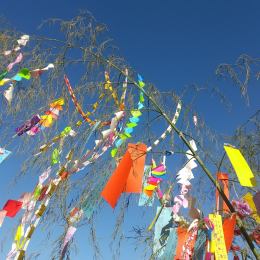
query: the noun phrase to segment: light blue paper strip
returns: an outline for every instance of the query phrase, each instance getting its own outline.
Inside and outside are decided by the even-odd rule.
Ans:
[[[132,117],[129,119],[131,123],[137,123],[140,119],[138,117],[134,118],[136,117]]]
[[[121,139],[119,139],[115,141],[115,144],[117,148],[125,141]]]
[[[84,149],[89,140],[89,139],[98,126],[101,122],[102,121],[97,121],[99,122],[95,122],[97,123],[95,124],[87,137],[87,138],[81,150],[81,152],[80,156],[81,158]]]
[[[11,151],[5,150],[1,150],[0,148],[0,163],[2,163],[11,153]]]
[[[197,239],[195,243],[193,256],[192,260],[202,260],[203,258],[204,253],[206,246],[205,247],[206,238],[206,234],[203,230],[199,230],[198,233]]]
[[[18,75],[16,75],[13,77],[11,78],[16,81],[21,81],[22,79],[22,77],[17,74]]]
[[[126,129],[125,127],[125,133],[130,134],[132,131],[133,133],[133,128],[131,128],[127,127]]]
[[[145,106],[140,102],[138,105],[137,109],[139,110],[143,108]]]
[[[140,194],[138,205],[139,206],[152,206],[154,202],[154,194],[151,198],[144,193],[143,190],[142,190]],[[148,177],[151,177],[151,172],[150,170],[148,174],[145,173],[148,171],[148,170],[150,166],[146,165],[145,164],[143,178],[142,183],[143,181],[143,186],[141,187],[145,187],[149,185],[149,184],[146,183]]]
[[[96,184],[94,188],[90,193],[86,199],[82,204],[81,207],[84,212],[86,216],[86,217],[90,218],[93,212],[99,204],[102,199],[102,198],[101,194],[108,182],[116,168],[115,158],[113,158],[110,163],[106,172],[100,178]]]
[[[174,255],[175,257],[178,241],[178,234],[176,233],[174,228],[170,228],[170,233],[165,249],[163,256],[162,255],[161,260],[165,260],[174,259]]]
[[[167,208],[163,208],[156,222],[155,226],[155,230],[154,243],[153,252],[160,258],[164,253],[165,247],[163,247],[167,242],[170,232],[171,231],[169,231],[173,224],[173,217],[172,207],[165,207]],[[157,207],[157,213],[158,213],[161,207]]]

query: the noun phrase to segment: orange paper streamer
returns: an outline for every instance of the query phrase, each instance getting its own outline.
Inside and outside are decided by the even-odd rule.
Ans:
[[[224,193],[229,200],[229,187],[228,174],[222,174],[221,172],[217,172],[217,180],[219,180],[219,185],[220,183],[221,188],[224,192]],[[221,196],[219,196],[219,192],[220,191],[216,190],[216,200],[217,210],[218,210],[220,215],[223,215],[223,213],[229,213],[229,209],[228,207]]]
[[[126,182],[128,178],[130,171],[133,165],[130,152],[128,151],[127,150],[115,171],[112,175],[106,186],[101,194],[104,199],[110,204],[112,208],[114,208],[121,194],[125,187]]]
[[[191,230],[187,235],[187,229],[184,228],[179,226],[176,231],[178,235],[178,242],[177,246],[176,253],[174,260],[180,260],[182,259],[181,254],[183,251],[183,246],[188,237],[191,235]],[[194,236],[194,238],[189,244],[192,251],[194,250],[195,240],[196,240],[196,236]]]
[[[127,180],[125,193],[141,193],[143,174],[144,168],[146,155],[145,151],[146,151],[147,146],[143,144],[135,145],[137,144],[128,144],[128,151],[130,152],[133,163],[133,167],[131,169]]]
[[[232,242],[234,234],[234,231],[236,223],[236,215],[234,215],[224,220],[223,227],[223,229],[225,241],[227,252],[228,253],[230,249]]]

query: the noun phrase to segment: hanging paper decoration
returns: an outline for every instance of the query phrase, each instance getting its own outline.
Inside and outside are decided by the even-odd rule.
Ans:
[[[161,258],[161,260],[164,260],[173,259],[173,258],[176,254],[177,245],[178,241],[178,235],[175,230],[174,228],[170,228],[170,232],[165,249]]]
[[[221,215],[217,215],[209,214],[209,219],[213,222],[214,226],[215,245],[215,259],[218,260],[228,260],[227,251],[226,249],[224,236],[222,224],[222,219]]]
[[[118,166],[105,187],[101,194],[104,199],[109,203],[112,208],[114,208],[122,192],[122,191],[134,193],[140,193],[141,191],[143,172],[145,162],[146,152],[145,154],[146,145],[139,145],[129,144],[128,149],[120,162]]]
[[[163,208],[157,220],[155,225],[154,238],[154,244],[153,251],[156,256],[160,258],[161,258],[164,253],[165,247],[166,244],[169,237],[170,232],[169,231],[173,224],[172,212],[170,207]],[[160,211],[161,207],[157,207],[157,213]]]
[[[18,41],[17,39],[18,46],[11,50],[5,51],[4,54],[6,56],[10,54],[11,54],[12,51],[15,52],[21,49],[20,45],[21,46],[25,46],[26,44],[29,40],[29,35],[23,35]]]
[[[222,174],[221,172],[217,172],[217,180],[220,186],[227,198],[228,200],[229,198],[229,187],[228,174]],[[229,209],[225,202],[224,201],[222,197],[223,196],[219,196],[219,192],[217,188],[216,190],[216,202],[218,214],[223,215],[223,213],[229,213]]]
[[[52,159],[51,164],[52,166],[57,163],[58,163],[60,159],[59,158],[59,153],[57,149],[55,149],[52,154]]]
[[[29,72],[30,76],[34,78],[36,78],[40,76],[41,76],[44,71],[48,71],[49,69],[54,68],[54,65],[53,64],[49,64],[48,66],[42,69],[36,69]]]
[[[125,79],[123,84],[122,93],[122,94],[120,102],[120,109],[123,110],[124,110],[125,100],[127,88],[127,83],[128,77],[127,79],[128,74],[128,70],[126,67],[125,72],[125,76],[126,74]]]
[[[78,103],[75,96],[70,84],[67,76],[65,74],[65,81],[71,96],[72,100],[78,111],[85,121],[87,121],[89,124],[93,122],[88,118],[91,114],[91,112],[87,112],[87,114],[85,114],[82,110],[82,109]],[[93,105],[92,109],[93,107],[93,109],[92,113],[93,112],[99,104],[99,102],[97,102]],[[99,98],[100,103],[101,102],[105,95],[105,94],[102,93]]]
[[[253,198],[253,201],[255,205],[258,215],[260,216],[260,192],[258,191],[257,191]]]
[[[40,117],[38,115],[34,116],[30,121],[25,122],[25,124],[15,129],[15,131],[17,134],[19,136],[33,128],[36,124],[40,122]]]
[[[190,198],[189,194],[190,190],[192,187],[191,183],[189,181],[194,178],[194,177],[191,170],[198,166],[197,165],[191,151],[189,149],[186,153],[186,155],[189,161],[187,162],[183,168],[179,171],[177,175],[177,179],[181,179],[177,182],[181,184],[182,184],[181,189],[181,195],[177,195],[174,200],[175,204],[172,209],[175,214],[177,214],[182,206],[186,209],[188,207]],[[193,206],[195,205],[192,205],[189,212],[189,216],[194,219],[199,219],[200,217],[200,211]],[[195,143],[193,139],[192,141],[191,139],[190,144],[194,151],[198,151]],[[185,198],[186,193],[187,194],[187,198]]]
[[[99,204],[102,199],[102,198],[100,195],[103,191],[109,180],[114,172],[116,168],[116,166],[115,159],[113,158],[108,166],[108,168],[106,171],[100,178],[96,184],[94,188],[87,197],[85,201],[82,203],[81,207],[85,214],[87,218],[90,218],[93,212]]]
[[[199,230],[198,233],[194,248],[194,251],[193,255],[192,260],[202,260],[205,249],[206,238],[207,238],[205,230]]]
[[[140,111],[140,109],[144,107],[142,103],[144,101],[143,97],[141,102],[141,97],[137,108],[137,109],[131,111],[132,117],[129,119],[131,123],[127,124],[127,128],[124,129],[125,131],[126,132],[119,135],[119,139],[115,142],[116,148],[115,148],[111,151],[111,155],[113,158],[116,154],[119,147],[124,141],[130,137],[131,137],[130,133],[133,132],[133,127],[137,126],[137,124],[135,124],[139,121],[139,117],[143,114]],[[141,83],[140,87],[141,86],[144,87],[145,85],[146,84],[142,82],[139,80],[139,85]],[[138,76],[140,80],[141,79],[143,78],[139,75]],[[144,94],[141,91],[140,96]]]
[[[39,116],[38,114],[37,118],[38,118],[36,123],[31,123],[31,122],[27,125],[31,126],[28,128],[26,124],[25,128],[26,129],[22,131],[22,133],[26,132],[27,134],[31,136],[35,136],[35,135],[46,127],[50,127],[53,123],[53,118],[52,114],[59,115],[59,112],[57,111],[63,111],[62,105],[64,105],[64,99],[62,98],[61,98],[54,100],[50,105],[50,110],[45,112],[46,115]],[[18,129],[22,128],[20,127],[21,128],[16,128]]]
[[[243,207],[243,212],[245,211],[246,213],[245,214],[249,215],[250,213],[250,216],[253,211],[253,216],[258,223],[260,224],[260,218],[258,214],[257,215],[257,211],[253,200],[253,195],[248,192],[243,198],[247,203],[243,203],[243,204],[247,204],[248,205]],[[249,205],[251,207],[246,207]]]
[[[62,260],[64,257],[66,252],[67,246],[69,241],[76,231],[78,229],[74,228],[76,227],[70,226],[69,227],[66,234],[64,242],[62,248]]]
[[[195,241],[196,239],[197,233],[198,219],[195,219],[190,225],[187,231],[188,233],[188,238],[187,236],[184,244],[183,247],[183,252],[181,253],[182,259],[191,259],[193,255]]]
[[[22,202],[21,202],[14,200],[8,200],[3,208],[3,210],[7,211],[6,216],[13,218],[14,218],[16,214],[17,214],[20,209],[22,205]]]
[[[195,127],[197,124],[197,118],[194,114],[193,119],[193,120]]]
[[[179,226],[177,229],[176,233],[178,234],[178,242],[176,252],[175,258],[173,259],[186,259],[182,257],[183,249],[183,245],[184,245],[187,238],[191,236],[191,231],[187,232],[187,229],[184,228]],[[191,241],[190,242],[189,246],[192,248],[193,248],[195,243],[195,239]]]
[[[5,210],[0,210],[0,227],[1,227],[6,215],[7,211]]]
[[[154,194],[146,191],[154,191],[155,189],[158,198],[161,204],[162,204],[162,199],[163,197],[160,188],[160,184],[162,180],[166,175],[165,174],[165,168],[166,168],[164,164],[162,164],[157,167],[156,168],[156,164],[154,160],[152,160],[153,169],[151,171],[152,176],[150,177],[148,177],[148,182],[146,183],[151,184],[145,187],[144,187],[143,191],[150,197]]]
[[[252,187],[258,187],[258,185],[251,170],[248,165],[246,161],[239,150],[228,146],[224,146],[224,147],[229,158],[236,172],[241,185],[243,186]]]
[[[234,200],[233,199],[232,204],[234,208],[237,213],[242,219],[248,216],[252,216],[253,215],[253,211],[252,210],[248,204],[246,200],[242,200],[236,199],[238,200]]]
[[[0,163],[2,163],[11,153],[11,151],[5,150],[0,148]]]
[[[21,197],[17,200],[23,203],[22,204],[21,208],[26,210],[28,208],[29,204],[33,197],[33,194],[26,192],[25,192],[20,196]]]
[[[172,130],[172,126],[170,124],[169,126],[165,132],[153,143],[153,145],[147,148],[147,151],[149,151],[154,147],[160,143]],[[172,121],[172,124],[176,124],[177,120],[178,120],[181,109],[182,101],[180,100],[177,106],[177,107],[174,117]]]
[[[227,253],[228,253],[232,243],[234,234],[234,230],[236,225],[236,216],[235,214],[230,217],[225,219],[223,225],[223,229],[225,241],[226,249]]]
[[[12,63],[10,63],[7,67],[8,71],[10,71],[13,67],[14,65],[22,61],[23,57],[22,53],[20,53],[16,58],[16,60]]]
[[[8,101],[10,104],[11,100],[12,100],[14,87],[13,84],[10,84],[10,88],[9,86],[8,90],[5,90],[3,96],[4,94],[4,96]]]
[[[9,72],[9,70],[7,70],[0,75],[0,79],[1,81],[4,77],[5,79],[5,77]]]
[[[154,196],[151,196],[151,198],[147,197],[146,193],[143,190],[140,194],[138,205],[139,206],[152,206],[154,202]],[[146,177],[143,173],[143,182],[142,180],[144,187],[145,190],[145,187],[149,185],[150,184],[145,184],[146,179],[150,177],[151,177],[151,172],[150,167],[149,165],[145,165],[144,169],[144,173],[145,173],[148,171],[148,175]],[[152,193],[153,195],[153,192]]]
[[[113,89],[111,83],[111,81],[109,77],[109,74],[106,70],[105,72],[105,76],[106,82],[105,87],[106,91],[109,87],[109,89],[112,94],[112,98],[113,97],[117,105],[119,106],[120,104],[117,98],[116,94]]]

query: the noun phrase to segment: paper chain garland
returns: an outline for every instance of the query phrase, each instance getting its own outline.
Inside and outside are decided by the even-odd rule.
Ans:
[[[94,110],[91,112],[87,112],[87,114],[85,114],[82,110],[82,109],[78,103],[73,91],[70,84],[67,76],[65,74],[65,81],[71,96],[72,100],[78,111],[84,120],[90,124],[93,124],[93,122],[88,118],[93,112],[102,100],[106,94],[102,93],[99,98],[99,102],[96,102],[93,106],[92,109]],[[105,90],[107,90],[106,87]]]
[[[147,151],[150,151],[151,149],[159,144],[172,130],[172,126],[170,124],[169,126],[166,130],[153,144],[153,145],[147,148]],[[174,117],[172,121],[173,124],[177,124],[176,123],[179,117],[181,109],[182,101],[180,100],[177,106],[176,112]]]
[[[6,56],[10,54],[11,54],[12,51],[15,52],[21,49],[21,46],[25,46],[26,44],[29,40],[29,35],[23,35],[23,37],[22,35],[18,41],[17,39],[18,46],[11,50],[5,51],[4,54]]]
[[[139,119],[138,117],[142,115],[140,111],[144,106],[143,103],[144,101],[143,94],[141,91],[140,96],[140,100],[139,102],[136,110],[133,110],[131,111],[132,117],[129,119],[131,123],[127,124],[127,128],[125,128],[125,132],[123,135],[123,133],[119,135],[119,139],[115,141],[116,148],[114,148],[111,152],[111,156],[114,157],[116,155],[118,147],[127,139],[131,137],[130,133],[133,132],[133,127],[137,126],[137,121],[138,123]],[[146,84],[142,82],[143,80],[143,78],[139,75],[138,74],[139,80],[139,84],[142,89],[145,85]],[[126,90],[123,87],[123,92],[124,90],[121,100],[121,105],[125,98],[125,94],[124,94]],[[126,84],[127,82],[127,77],[126,79],[126,83],[123,84]]]
[[[114,99],[117,105],[119,106],[120,104],[117,98],[116,94],[113,89],[111,83],[111,81],[109,77],[109,74],[106,70],[105,72],[105,78],[107,83],[105,83],[105,89],[106,91],[109,87],[110,93],[111,91],[112,96]]]

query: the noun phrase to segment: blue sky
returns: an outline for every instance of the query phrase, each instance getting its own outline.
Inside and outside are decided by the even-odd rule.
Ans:
[[[212,76],[220,63],[234,64],[241,54],[246,54],[254,58],[260,57],[259,47],[260,43],[259,17],[260,5],[259,1],[200,1],[153,1],[134,0],[130,1],[106,1],[102,0],[88,1],[74,0],[54,1],[46,0],[42,2],[28,0],[22,3],[12,0],[1,3],[1,11],[10,22],[12,26],[25,33],[56,38],[60,37],[52,29],[46,25],[40,30],[36,30],[43,20],[50,18],[70,19],[76,16],[78,9],[88,9],[100,23],[105,23],[123,55],[133,69],[152,82],[162,91],[175,90],[179,95],[184,86],[191,83],[196,83],[200,86]],[[232,102],[233,108],[232,114],[228,114],[215,97],[211,98],[205,93],[199,95],[195,102],[197,107],[203,115],[207,124],[217,130],[227,134],[234,133],[238,125],[242,124],[259,109],[259,83],[255,84],[254,78],[248,88],[250,101],[250,105],[246,109],[238,88],[233,86],[230,78],[226,81],[222,80],[215,80],[214,82]],[[0,165],[1,181],[0,202],[3,206],[7,199],[17,199],[23,191],[33,191],[38,176],[30,177],[11,189],[7,196],[8,185],[19,170],[24,159],[13,157]],[[110,236],[114,228],[117,210],[113,211],[110,207],[105,207],[103,212],[98,218],[98,226],[97,230],[100,244],[104,259],[109,260],[113,258],[109,249]],[[151,217],[142,218],[141,210],[136,206],[126,214],[124,229],[128,236],[132,226],[148,224],[153,216],[151,210],[146,214]],[[77,231],[76,235],[79,247],[79,253],[71,259],[92,259],[92,249],[88,242],[88,227]],[[121,259],[126,260],[138,259],[145,248],[141,248],[134,253],[134,246],[129,242],[123,245]],[[27,252],[35,252],[40,247],[42,230],[41,225],[35,234]],[[5,233],[12,228],[19,216],[14,219],[6,218],[0,233],[0,240],[4,237]],[[4,259],[11,246],[11,239],[4,244],[4,251],[0,253],[0,259]],[[37,259],[48,259],[48,251]],[[60,227],[56,224],[54,234],[58,234]],[[187,104],[192,96],[188,95],[184,100]],[[161,134],[160,128],[156,133]]]

